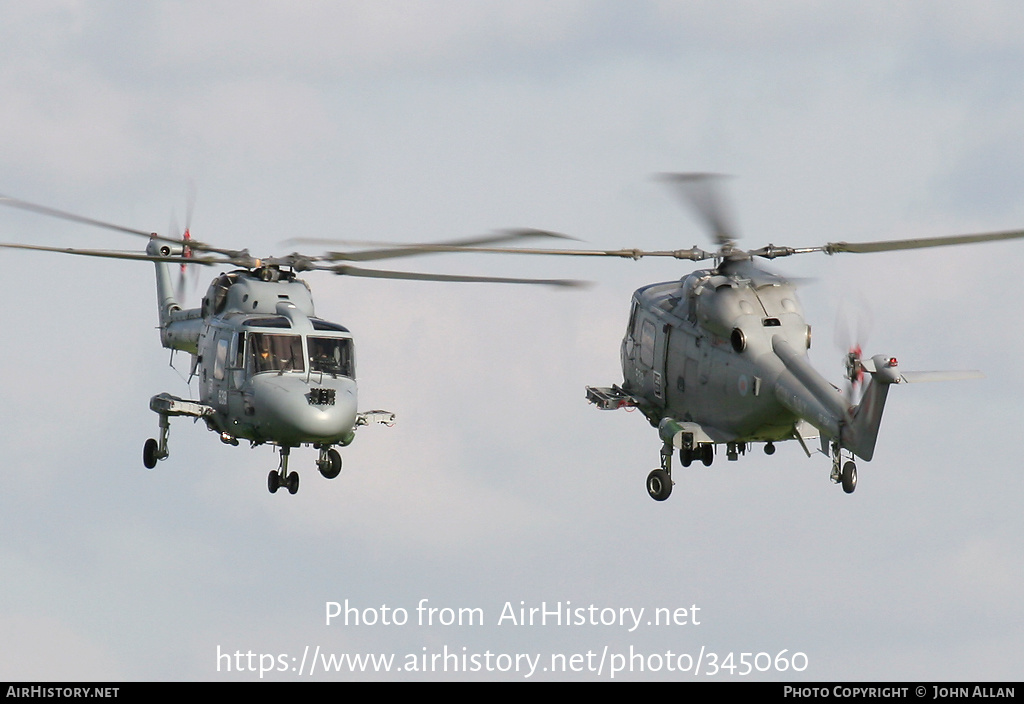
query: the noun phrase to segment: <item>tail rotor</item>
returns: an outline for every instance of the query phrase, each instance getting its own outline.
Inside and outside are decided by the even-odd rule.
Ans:
[[[189,181],[186,203],[186,214],[184,230],[179,230],[176,219],[172,214],[171,231],[171,237],[177,237],[186,242],[191,241],[191,221],[195,202],[196,190],[194,182]],[[176,288],[177,301],[183,301],[185,293],[194,289],[195,279],[194,267],[189,267],[187,263],[183,261],[180,267]],[[182,248],[181,257],[185,260],[192,259],[194,250],[186,244]]]
[[[846,397],[853,403],[859,399],[860,394],[859,390],[864,378],[864,367],[861,360],[862,356],[862,350],[860,344],[856,345],[847,353],[844,361],[846,370],[845,377],[847,381],[845,393]]]
[[[871,314],[866,302],[862,299],[857,307],[856,313],[853,317],[846,305],[841,305],[838,312],[835,330],[835,344],[843,354],[845,386],[844,395],[853,406],[859,402],[865,373],[865,368],[862,362],[862,351],[867,339],[871,324]]]

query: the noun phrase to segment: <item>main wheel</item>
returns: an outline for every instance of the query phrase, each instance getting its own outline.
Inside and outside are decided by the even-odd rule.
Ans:
[[[328,479],[333,479],[340,475],[342,468],[342,459],[337,450],[332,448],[328,451],[327,456],[329,463],[327,467],[321,466],[319,468],[321,475]]]
[[[278,471],[272,470],[268,476],[268,488],[271,493],[275,493],[281,487],[280,475]]]
[[[148,469],[153,469],[156,465],[158,459],[157,455],[158,451],[158,442],[154,439],[150,438],[145,442],[143,452],[143,460],[144,466]]]
[[[287,477],[286,484],[289,493],[293,495],[297,493],[299,486],[299,475],[295,471],[289,473]]]
[[[667,472],[662,469],[655,469],[648,475],[646,483],[648,492],[652,499],[659,501],[664,501],[670,496],[672,489],[672,482]]]
[[[855,491],[857,483],[857,471],[855,463],[849,460],[843,467],[841,476],[842,486],[845,493],[851,494]]]

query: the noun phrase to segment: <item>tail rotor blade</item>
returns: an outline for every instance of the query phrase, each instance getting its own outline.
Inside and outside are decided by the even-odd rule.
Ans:
[[[854,403],[858,401],[858,393],[864,378],[864,366],[862,362],[863,349],[867,343],[871,328],[872,317],[869,306],[863,296],[857,296],[857,304],[849,304],[849,298],[844,299],[837,311],[837,318],[834,330],[834,341],[837,347],[844,355],[844,362],[846,383],[845,388],[847,397]]]
[[[182,242],[182,249],[181,256],[183,260],[180,266],[176,288],[177,301],[183,301],[186,293],[192,288],[191,284],[195,284],[194,269],[188,266],[185,260],[193,259],[194,251],[190,244],[192,240],[191,231],[191,224],[196,198],[196,186],[194,181],[190,179],[187,185],[185,223],[184,230],[179,229],[176,217],[172,212],[170,236]]]

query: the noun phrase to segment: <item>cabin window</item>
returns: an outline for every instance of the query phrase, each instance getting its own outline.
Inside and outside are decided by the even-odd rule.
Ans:
[[[655,331],[655,326],[653,322],[649,320],[644,320],[641,326],[640,347],[640,360],[642,364],[648,367],[653,367],[654,359]]]
[[[274,371],[280,372],[289,371],[305,372],[301,335],[258,333],[254,332],[249,335],[250,358],[254,373]]]
[[[354,378],[353,342],[351,338],[333,338],[309,336],[307,340],[310,366],[311,371]]]
[[[214,378],[217,380],[223,380],[225,377],[225,371],[228,354],[229,338],[219,338],[217,342],[215,353],[214,368]]]

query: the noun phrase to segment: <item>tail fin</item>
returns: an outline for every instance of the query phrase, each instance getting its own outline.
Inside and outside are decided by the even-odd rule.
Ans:
[[[181,308],[176,297],[170,274],[166,263],[161,261],[155,262],[159,320],[162,329],[166,326],[170,319],[170,313]],[[168,256],[172,254],[177,254],[170,245],[163,243],[155,238],[150,240],[146,252],[152,256]]]
[[[853,411],[851,424],[843,432],[842,445],[867,462],[872,459],[889,387],[894,381],[880,380],[872,373],[872,378],[865,390],[860,403]]]
[[[876,355],[870,360],[863,363],[864,369],[870,373],[871,379],[858,406],[853,410],[851,424],[842,432],[842,445],[867,462],[872,459],[886,399],[890,385],[897,383],[910,383],[930,381],[943,381],[982,378],[982,374],[977,371],[900,372],[896,370],[898,360],[880,355]]]
[[[156,282],[161,341],[165,348],[184,350],[194,355],[198,353],[198,341],[203,328],[202,309],[182,310],[175,296],[171,276],[167,264],[162,261],[155,261]],[[146,250],[149,255],[162,257],[180,253],[152,238]]]

